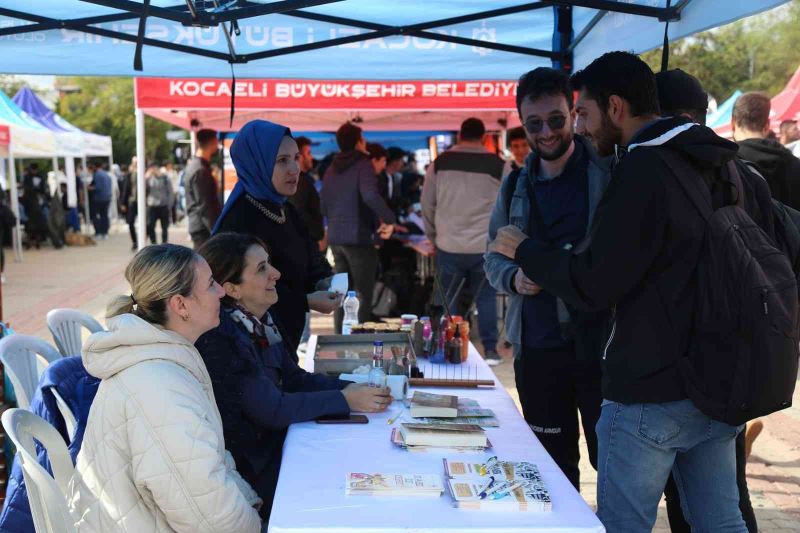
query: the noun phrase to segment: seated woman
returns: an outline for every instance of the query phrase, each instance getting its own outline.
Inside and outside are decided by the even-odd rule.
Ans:
[[[132,289],[131,296],[120,296],[109,304],[107,314],[109,331],[95,333],[86,341],[82,356],[86,371],[101,380],[89,415],[69,499],[80,532],[259,532],[262,524],[256,508],[263,502],[237,472],[230,454],[226,451],[221,418],[215,401],[209,374],[194,344],[199,336],[219,324],[220,297],[224,294],[204,259],[188,248],[170,244],[146,247],[134,256],[124,273]]]
[[[290,355],[268,311],[278,300],[276,284],[281,275],[270,263],[265,245],[256,236],[224,232],[211,237],[198,251],[208,262],[215,278],[225,291],[220,314],[220,326],[202,336],[196,345],[208,369],[222,417],[226,441],[240,471],[264,501],[262,515],[268,518],[278,476],[283,443],[288,425],[327,415],[348,415],[350,411],[377,412],[385,410],[392,400],[388,388],[373,388],[307,372],[301,369]]]

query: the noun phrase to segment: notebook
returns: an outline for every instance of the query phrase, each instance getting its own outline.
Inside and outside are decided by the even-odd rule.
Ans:
[[[484,448],[487,444],[486,432],[480,426],[471,424],[434,424],[402,423],[400,430],[405,444],[409,446],[458,447],[467,447]]]
[[[552,504],[549,493],[535,464],[528,462],[500,461],[488,465],[483,476],[481,468],[483,463],[450,459],[443,460],[448,489],[454,500],[454,507],[490,510],[548,512],[552,510]],[[492,486],[488,483],[493,477],[496,484],[505,483],[514,483],[519,484],[505,496],[495,499],[488,497],[481,497],[481,492]]]
[[[437,475],[423,474],[377,473],[346,473],[345,491],[347,495],[391,496],[414,497],[439,497],[444,490],[441,478]]]

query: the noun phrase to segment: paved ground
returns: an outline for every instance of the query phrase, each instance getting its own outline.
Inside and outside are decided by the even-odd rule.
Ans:
[[[57,250],[47,249],[26,252],[22,263],[15,263],[10,256],[6,267],[6,283],[3,287],[3,316],[17,332],[36,335],[51,341],[45,322],[46,312],[55,307],[69,307],[81,309],[103,322],[105,305],[112,296],[130,292],[123,276],[125,266],[132,255],[126,227],[120,225],[113,228],[110,238],[93,247]],[[800,532],[800,390],[797,390],[794,407],[765,419],[765,429],[755,446],[748,468],[749,485],[761,532]],[[595,506],[595,474],[583,452],[581,492],[589,504]],[[508,353],[505,362],[495,370],[500,381],[516,400],[512,367]],[[332,322],[329,317],[314,315],[311,325],[315,333],[331,332]],[[171,228],[171,242],[188,244],[185,228]],[[654,532],[669,532],[663,502]]]

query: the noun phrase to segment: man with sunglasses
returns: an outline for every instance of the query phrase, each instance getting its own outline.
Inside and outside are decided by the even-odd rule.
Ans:
[[[510,295],[505,334],[513,346],[516,384],[525,419],[546,449],[576,488],[580,489],[578,410],[581,415],[591,464],[597,469],[597,441],[594,427],[599,417],[601,404],[601,357],[609,321],[608,313],[582,313],[570,308],[560,299],[533,283],[511,259],[496,253],[487,253],[485,265],[488,279],[495,288]],[[596,155],[590,142],[574,133],[573,96],[566,73],[548,68],[538,68],[520,77],[516,104],[532,151],[522,168],[510,174],[503,182],[490,222],[489,238],[494,241],[498,228],[513,224],[544,247],[569,248],[578,246],[588,233],[594,213],[609,180],[607,164]]]

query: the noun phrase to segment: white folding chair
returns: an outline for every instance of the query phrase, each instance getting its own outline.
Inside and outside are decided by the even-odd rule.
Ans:
[[[36,533],[73,533],[77,531],[67,503],[69,483],[74,474],[75,470],[65,444],[60,434],[43,419],[32,413],[23,409],[12,408],[5,411],[2,416],[2,424],[7,434],[16,447],[22,469]],[[53,473],[53,477],[39,464],[33,439],[39,442],[47,452]]]
[[[0,359],[13,386],[19,408],[28,409],[41,375],[50,363],[61,358],[61,354],[48,343],[36,337],[18,334],[14,334],[0,340]]]
[[[92,333],[105,330],[93,317],[83,312],[73,309],[54,309],[47,313],[47,323],[50,331],[61,354],[66,357],[71,356],[81,356],[82,340],[81,329],[86,328]]]

